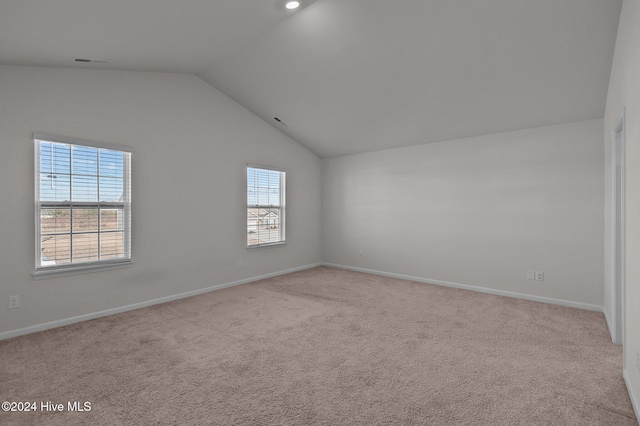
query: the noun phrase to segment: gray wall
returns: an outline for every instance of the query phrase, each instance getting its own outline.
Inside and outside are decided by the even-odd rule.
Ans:
[[[321,262],[321,230],[320,226],[321,160],[195,76],[172,74],[0,66],[0,311],[0,333],[100,311]],[[135,150],[132,162],[133,184],[133,266],[126,269],[34,281],[34,183],[32,135],[33,131],[82,139],[132,146]],[[287,246],[249,251],[245,249],[246,215],[245,163],[278,166],[288,170]],[[21,298],[21,308],[8,310],[8,296],[18,294]]]
[[[611,192],[611,162],[612,134],[622,108],[626,107],[626,319],[625,358],[624,373],[637,414],[640,417],[640,341],[640,263],[640,187],[640,4],[640,0],[625,0],[623,3],[609,88],[604,123],[605,174],[604,179],[606,191],[604,205],[606,234],[604,239],[605,251],[605,309],[609,322],[613,320],[612,316],[611,243],[611,211],[612,207]]]
[[[603,210],[603,183],[602,120],[590,121],[327,159],[323,160],[323,258],[325,262],[378,271],[573,302],[600,309],[603,303]],[[527,269],[545,271],[544,282],[526,280]]]

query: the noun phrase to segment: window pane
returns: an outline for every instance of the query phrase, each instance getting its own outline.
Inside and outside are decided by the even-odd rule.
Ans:
[[[98,261],[102,259],[130,258],[129,236],[130,216],[123,213],[130,210],[129,188],[130,178],[128,173],[131,158],[129,153],[115,150],[41,140],[36,139],[39,173],[36,189],[39,202],[38,208],[40,252],[36,252],[36,260],[40,267]]]
[[[59,264],[70,263],[70,235],[66,234],[67,235],[47,236],[41,236],[41,266],[50,266]]]
[[[45,173],[40,173],[40,201],[70,201],[70,176],[68,175]]]
[[[247,208],[247,245],[253,245],[258,243],[259,221],[259,209],[255,208]]]
[[[268,205],[279,206],[280,204],[280,193],[279,189],[269,189],[269,200]]]
[[[280,240],[279,229],[279,209],[270,208],[266,219],[265,224],[267,228],[267,232],[265,236],[268,242],[276,242]]]
[[[248,245],[273,243],[280,241],[280,209],[274,208],[247,208],[247,241]]]
[[[72,146],[72,174],[78,174],[96,176],[97,174],[97,149],[83,146]]]
[[[71,161],[71,147],[68,145],[53,143],[52,146],[52,154],[53,158],[52,162],[53,166],[53,172],[55,173],[70,174]]]
[[[249,187],[248,189],[247,198],[247,204],[250,205],[257,205],[258,203],[258,199],[257,190],[253,188]]]
[[[98,231],[98,209],[86,209],[74,208],[72,213],[73,221],[72,228],[73,226],[73,232],[94,232]]]
[[[72,196],[72,200],[78,202],[94,202],[98,201],[98,190],[97,183],[98,185],[97,177],[93,176],[80,176],[72,175],[72,188],[73,192]]]
[[[60,208],[58,209],[41,209],[40,221],[41,235],[60,233],[69,233],[71,224],[70,215],[70,209]]]
[[[276,171],[269,171],[269,188],[272,188],[279,189],[280,183],[280,172]]]
[[[100,231],[119,230],[123,230],[123,209],[104,209],[104,208],[100,210]]]
[[[70,174],[70,155],[71,149],[69,145],[60,144],[51,142],[40,141],[40,171],[44,173],[55,173]]]
[[[124,256],[123,250],[124,232],[110,232],[108,233],[102,233],[100,240],[100,255],[101,259],[119,258]]]
[[[53,167],[53,152],[52,143],[48,142],[40,142],[40,163],[39,168],[41,173],[52,173]]]
[[[91,234],[72,234],[72,251],[73,263],[94,261],[98,260],[98,233],[93,233]]]
[[[252,234],[257,234],[258,230],[259,222],[259,215],[258,213],[259,209],[255,208],[247,208],[247,232],[250,239]]]
[[[123,175],[124,154],[121,152],[102,149],[100,150],[99,171],[99,175],[103,176],[122,177]]]
[[[247,183],[248,187],[252,187],[257,185],[257,170],[253,168],[247,168]]]
[[[263,187],[268,187],[269,177],[269,171],[267,170],[262,169],[258,169],[257,178],[257,182],[258,186]]]
[[[268,189],[266,188],[260,187],[262,188],[258,188],[257,192],[258,198],[258,205],[269,205],[269,196]]]
[[[284,222],[282,222],[284,207],[284,185],[285,173],[280,171],[265,169],[247,167],[247,246],[284,242]],[[251,206],[262,206],[257,208]]]
[[[250,246],[259,244],[259,240],[258,235],[257,233],[251,233],[253,234],[248,234],[247,239],[247,245]]]
[[[119,202],[123,201],[123,178],[100,177],[99,180],[99,201],[108,202]]]

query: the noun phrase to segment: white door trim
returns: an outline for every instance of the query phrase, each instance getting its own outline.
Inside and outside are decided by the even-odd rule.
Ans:
[[[612,136],[612,217],[611,225],[612,227],[611,266],[613,328],[613,342],[624,345],[625,335],[625,305],[626,301],[625,282],[626,263],[625,252],[625,161],[625,109],[624,106],[613,129]]]

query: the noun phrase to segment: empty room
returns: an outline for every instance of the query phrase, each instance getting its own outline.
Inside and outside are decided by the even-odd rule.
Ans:
[[[640,0],[1,0],[0,11],[0,425],[639,425],[640,393]]]

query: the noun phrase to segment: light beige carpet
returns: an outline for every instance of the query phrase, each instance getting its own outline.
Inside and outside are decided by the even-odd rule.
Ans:
[[[11,401],[91,402],[90,412],[0,413],[1,425],[33,424],[62,425],[210,424],[215,425],[457,425],[632,425],[637,424],[621,374],[621,347],[611,343],[602,314],[598,313],[334,269],[323,267],[0,342],[0,399]]]

